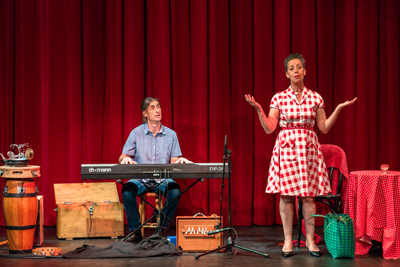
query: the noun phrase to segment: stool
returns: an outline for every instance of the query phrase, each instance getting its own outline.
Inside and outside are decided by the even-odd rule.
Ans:
[[[142,198],[146,200],[148,196],[155,197],[155,206],[157,209],[161,209],[163,208],[163,204],[158,194],[154,193],[147,193],[143,195],[142,194]],[[145,216],[146,210],[146,203],[142,200],[141,199],[139,203],[139,207],[140,223],[143,224],[146,220]],[[144,225],[143,226],[141,229],[142,236],[144,236],[144,228],[157,228],[158,223],[159,221],[159,217],[157,217],[157,223],[148,223]]]

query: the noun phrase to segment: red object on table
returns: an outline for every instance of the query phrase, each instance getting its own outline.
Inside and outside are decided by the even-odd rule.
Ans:
[[[388,171],[386,175],[381,171],[356,171],[350,173],[347,189],[347,197],[344,212],[350,216],[354,222],[356,241],[356,254],[367,254],[372,245],[372,240],[382,242],[383,256],[386,259],[395,259],[400,258],[400,171]]]

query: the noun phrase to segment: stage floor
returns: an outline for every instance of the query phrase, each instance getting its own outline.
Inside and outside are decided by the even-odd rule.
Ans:
[[[294,255],[290,258],[283,258],[281,255],[281,247],[279,243],[283,242],[282,226],[277,225],[268,227],[235,227],[239,236],[239,240],[235,242],[237,245],[269,254],[269,258],[265,258],[261,256],[239,249],[235,257],[230,259],[224,258],[232,255],[222,254],[210,254],[202,257],[196,260],[194,256],[199,253],[184,253],[180,256],[169,256],[145,258],[89,259],[75,259],[55,258],[33,259],[5,258],[0,258],[0,266],[4,267],[25,266],[23,267],[36,266],[46,267],[79,266],[94,266],[98,267],[113,266],[150,266],[154,267],[163,266],[239,266],[243,267],[268,265],[273,266],[338,266],[342,267],[353,266],[399,266],[400,260],[385,260],[382,256],[382,251],[373,247],[368,255],[358,256],[354,259],[333,259],[327,250],[323,241],[319,246],[322,253],[321,257],[317,258],[309,256],[307,248],[293,248]],[[61,247],[64,253],[75,249],[82,246],[85,239],[75,239],[71,241],[61,240],[57,240],[55,227],[44,227],[45,241],[42,247]],[[114,242],[116,239],[104,238],[91,238],[85,243],[99,247],[105,247]],[[4,227],[0,227],[0,242],[6,240],[6,231]],[[0,254],[4,254],[8,255],[8,245],[2,245],[0,248]],[[317,227],[316,232],[323,237],[323,227]],[[147,228],[145,232],[145,237],[149,236],[154,232]],[[175,235],[175,227],[168,232],[168,235]],[[294,227],[294,237],[297,232],[297,227]]]

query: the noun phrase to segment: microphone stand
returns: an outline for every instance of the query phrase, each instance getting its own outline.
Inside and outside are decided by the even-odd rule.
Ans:
[[[219,227],[221,225],[222,205],[223,197],[224,179],[225,167],[226,159],[228,159],[228,171],[229,205],[229,228],[219,229],[212,231],[208,232],[207,235],[211,235],[219,233],[225,231],[229,230],[229,236],[227,240],[227,244],[201,254],[195,255],[195,259],[199,258],[206,255],[219,250],[224,249],[231,255],[232,247],[234,247],[254,253],[268,258],[269,256],[268,254],[262,253],[254,250],[239,246],[234,243],[234,238],[232,237],[231,216],[231,156],[232,150],[227,149],[226,146],[227,136],[225,136],[225,140],[223,169],[221,200],[221,211]]]

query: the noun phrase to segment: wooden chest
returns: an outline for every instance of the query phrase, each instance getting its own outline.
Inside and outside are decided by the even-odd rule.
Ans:
[[[124,235],[124,219],[123,206],[119,201],[116,185],[114,182],[108,182],[106,183],[81,183],[59,184],[54,184],[55,196],[57,208],[57,237],[61,239],[86,238],[90,232],[89,237],[109,237],[116,238]]]
[[[184,252],[203,252],[211,250],[223,246],[223,237],[222,232],[214,235],[207,235],[207,232],[216,230],[215,226],[219,224],[219,218],[215,215],[210,216],[176,216],[176,227],[177,231],[176,240],[177,248]],[[223,228],[221,221],[221,229]]]

